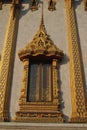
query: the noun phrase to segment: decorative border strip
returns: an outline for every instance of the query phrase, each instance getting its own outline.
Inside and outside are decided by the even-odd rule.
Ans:
[[[69,45],[70,61],[70,78],[72,99],[72,113],[71,122],[87,122],[86,103],[84,88],[83,75],[83,74],[81,62],[80,47],[78,39],[77,29],[75,15],[73,4],[73,1],[71,0],[65,0],[66,8],[67,21],[68,33],[68,41]]]
[[[8,121],[9,119],[9,98],[11,86],[12,74],[13,67],[14,61],[14,57],[16,42],[18,28],[18,24],[19,18],[18,20],[19,14],[19,8],[15,8],[18,7],[17,4],[13,3],[11,9],[9,21],[7,30],[6,35],[6,36],[3,49],[1,63],[0,68],[1,66],[0,77],[0,121]]]

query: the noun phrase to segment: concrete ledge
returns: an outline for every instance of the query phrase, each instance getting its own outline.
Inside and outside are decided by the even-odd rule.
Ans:
[[[12,122],[8,122],[4,123],[6,122],[1,122],[0,125],[0,130],[16,130],[14,129],[19,130],[87,130],[87,124],[86,123],[84,124],[66,124],[68,123],[64,124],[50,123],[20,123]]]

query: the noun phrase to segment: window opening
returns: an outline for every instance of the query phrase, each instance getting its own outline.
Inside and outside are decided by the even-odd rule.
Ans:
[[[29,65],[29,80],[28,87],[27,100],[29,101],[33,101],[33,102],[37,101],[42,102],[47,101],[51,101],[51,90],[52,92],[51,88],[52,90],[51,75],[51,63],[49,62],[31,62]]]

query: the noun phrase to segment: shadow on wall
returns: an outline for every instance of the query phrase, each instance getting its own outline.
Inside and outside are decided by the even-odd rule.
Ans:
[[[65,63],[66,65],[69,60],[68,56],[66,55],[64,55],[64,57],[62,61],[58,67],[58,81],[59,85],[60,99],[60,107],[62,111],[64,111],[62,110],[66,107],[64,106],[63,93],[61,89],[62,83],[62,82],[60,78],[61,77],[60,74],[60,68],[62,64],[64,65]],[[65,122],[69,122],[69,117],[65,115],[64,116]]]
[[[31,1],[29,0],[23,0],[23,1],[21,8],[20,18],[18,19],[20,19],[28,13],[31,9],[30,10]],[[40,4],[42,4],[42,0],[38,0],[39,6],[38,4],[38,8],[40,8]],[[28,5],[28,6],[25,10],[25,6],[26,5]],[[23,4],[24,4],[25,4],[24,6]]]
[[[74,0],[73,4],[75,9],[84,1],[82,0]]]
[[[22,6],[21,5],[21,9],[20,18],[18,19],[20,19],[28,13],[30,9],[30,0],[24,0]],[[23,4],[27,4],[28,6],[25,10],[25,6]]]

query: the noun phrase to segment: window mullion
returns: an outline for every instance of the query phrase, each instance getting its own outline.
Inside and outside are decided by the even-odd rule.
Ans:
[[[49,65],[48,68],[49,75],[47,76],[49,77],[48,82],[49,91],[49,95],[48,100],[51,101],[51,98],[52,94],[51,96],[52,92],[51,94],[52,89],[51,78],[51,65]]]
[[[37,71],[36,84],[36,101],[39,101],[39,92],[40,80],[40,65],[38,63]]]
[[[40,64],[39,68],[40,66],[40,73],[39,77],[40,75],[39,86],[39,101],[42,101],[42,97],[43,89],[42,83],[43,85],[43,78],[42,80],[43,75],[42,77],[43,73],[42,70],[43,72],[43,67],[41,63]]]
[[[46,67],[46,86],[45,97],[46,95],[45,99],[46,97],[46,101],[51,101],[51,65],[49,63]]]

